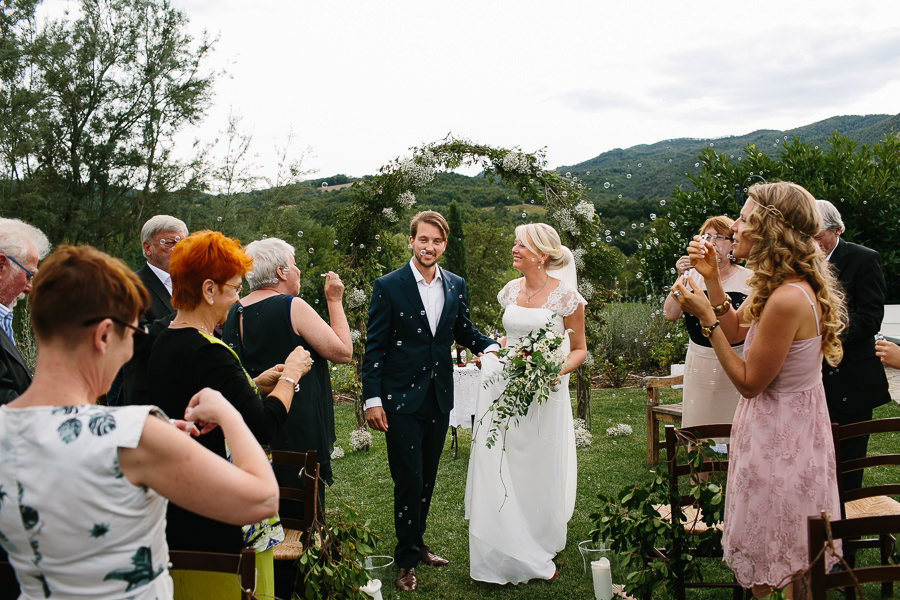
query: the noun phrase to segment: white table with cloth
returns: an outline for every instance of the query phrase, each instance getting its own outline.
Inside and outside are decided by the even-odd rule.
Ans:
[[[458,449],[457,428],[462,427],[468,429],[472,427],[475,416],[476,404],[481,384],[481,370],[474,365],[465,365],[463,366],[454,366],[454,406],[450,413],[449,422],[452,437],[451,444],[454,458],[457,457]]]

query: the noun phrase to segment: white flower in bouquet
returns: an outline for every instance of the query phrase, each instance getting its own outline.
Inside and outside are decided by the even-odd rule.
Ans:
[[[351,450],[356,451],[368,450],[370,448],[372,441],[372,435],[366,428],[360,428],[351,432],[350,437],[350,446]]]
[[[500,380],[506,380],[506,387],[498,398],[494,400],[480,421],[490,414],[490,423],[486,444],[488,448],[493,447],[497,440],[501,429],[507,430],[512,420],[518,423],[519,418],[526,415],[533,402],[543,403],[555,389],[565,357],[560,356],[559,350],[566,335],[573,332],[569,329],[563,334],[553,331],[553,316],[543,328],[535,330],[519,339],[515,345],[500,349],[497,354],[503,370],[490,376],[484,383],[486,387]]]
[[[620,437],[624,436],[631,435],[633,431],[629,425],[625,424],[619,424],[606,429],[606,434],[610,437]]]
[[[344,457],[345,453],[341,446],[334,446],[333,450],[330,456],[331,460],[336,460]]]

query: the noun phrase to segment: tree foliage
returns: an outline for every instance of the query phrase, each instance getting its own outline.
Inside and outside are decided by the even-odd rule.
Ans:
[[[900,135],[886,135],[877,145],[858,144],[835,131],[824,148],[795,138],[784,144],[778,157],[770,157],[753,145],[747,146],[742,160],[734,160],[709,148],[699,154],[697,173],[685,175],[690,185],[676,187],[673,199],[660,208],[636,258],[642,266],[639,278],[647,288],[661,289],[671,284],[675,277],[674,262],[707,217],[723,214],[733,217],[738,214],[751,184],[768,181],[792,181],[806,187],[815,197],[831,201],[840,211],[846,227],[845,239],[873,248],[880,253],[887,286],[887,303],[900,303],[900,205]]]
[[[187,124],[199,122],[209,102],[214,75],[204,67],[212,46],[207,39],[196,41],[188,34],[186,17],[164,0],[81,0],[77,17],[51,21],[38,28],[35,18],[36,1],[2,0],[2,42],[4,55],[13,57],[0,70],[0,162],[1,208],[39,226],[54,242],[90,243],[117,253],[134,241],[136,228],[163,207],[184,206],[198,187],[197,165],[176,161],[171,155],[173,135]]]

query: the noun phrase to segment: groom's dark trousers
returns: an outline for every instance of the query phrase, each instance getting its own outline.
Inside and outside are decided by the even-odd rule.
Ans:
[[[453,365],[451,350],[453,341],[480,353],[495,342],[479,333],[470,322],[464,279],[440,269],[444,306],[433,333],[410,263],[374,281],[369,311],[366,346],[362,369],[363,399],[380,398],[386,415],[388,428],[386,438],[390,470],[394,485],[394,520],[397,539],[395,561],[398,568],[411,568],[418,564],[440,457],[445,441],[450,411],[453,406]]]

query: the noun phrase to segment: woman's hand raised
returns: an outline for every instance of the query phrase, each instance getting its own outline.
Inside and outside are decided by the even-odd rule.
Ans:
[[[688,256],[690,261],[690,265],[695,269],[706,279],[713,279],[719,277],[718,268],[718,259],[715,247],[705,236],[695,236],[688,246]]]
[[[327,302],[341,301],[344,290],[344,285],[339,276],[330,270],[325,276],[324,293]]]
[[[186,421],[193,422],[198,429],[200,434],[208,433],[227,418],[236,416],[241,419],[240,415],[231,403],[219,392],[210,388],[203,388],[191,398],[185,411],[184,417]]]
[[[697,317],[701,322],[701,324],[709,324],[716,321],[715,314],[707,297],[703,292],[695,293],[690,280],[684,277],[679,277],[673,285],[671,289],[671,296],[677,301],[683,312],[691,314]]]

